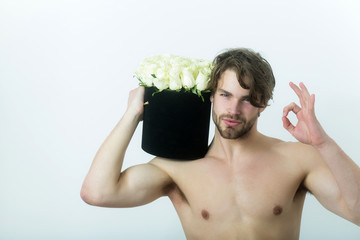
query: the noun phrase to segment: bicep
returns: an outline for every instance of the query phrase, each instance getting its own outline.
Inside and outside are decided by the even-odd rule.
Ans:
[[[119,180],[114,193],[108,198],[107,206],[112,207],[131,207],[143,205],[151,202],[155,200],[160,197],[164,196],[166,187],[172,183],[172,181],[169,175],[158,167],[150,163],[142,164],[130,167],[121,173]]]
[[[350,216],[345,203],[342,198],[340,190],[335,179],[333,175],[323,160],[317,157],[317,158],[312,160],[312,165],[309,170],[304,182],[305,186],[316,198],[325,208],[334,213],[346,219]]]

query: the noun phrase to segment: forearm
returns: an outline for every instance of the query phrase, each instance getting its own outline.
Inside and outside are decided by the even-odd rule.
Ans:
[[[139,122],[140,117],[128,111],[125,114],[101,146],[96,154],[92,164],[83,184],[82,193],[83,199],[88,202],[97,201],[101,201],[102,195],[112,194],[110,192],[116,191],[122,168],[124,158],[126,150],[136,128]]]
[[[342,195],[342,197],[349,209],[351,211],[360,218],[360,169],[356,163],[338,146],[334,140],[327,136],[326,137],[326,141],[320,146],[314,146],[320,154],[323,160],[325,161],[333,175],[337,183]]]

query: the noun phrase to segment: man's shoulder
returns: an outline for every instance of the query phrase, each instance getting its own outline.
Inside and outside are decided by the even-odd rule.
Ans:
[[[148,163],[154,165],[161,169],[165,171],[167,168],[171,167],[177,163],[177,161],[173,159],[159,157],[155,157]]]
[[[174,166],[193,163],[193,162],[201,160],[202,159],[191,160],[173,159],[171,158],[155,157],[148,163],[156,165],[174,165]]]
[[[297,159],[302,160],[317,157],[318,154],[316,150],[310,145],[301,143],[301,142],[284,141],[277,139],[276,139],[272,141],[271,149],[284,156],[287,158],[292,159]]]
[[[309,145],[301,143],[302,142],[285,141],[277,139],[279,141],[274,141],[274,142],[273,146],[279,148],[280,150],[289,151],[312,151],[313,149],[313,147]]]
[[[190,168],[195,164],[201,163],[203,159],[192,160],[188,160],[174,159],[168,158],[156,157],[148,163],[156,166],[162,170],[166,172],[171,176],[175,174],[174,173],[179,171],[179,169],[184,168]]]

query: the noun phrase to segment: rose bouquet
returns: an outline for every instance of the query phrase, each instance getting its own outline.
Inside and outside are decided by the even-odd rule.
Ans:
[[[202,92],[207,91],[209,81],[212,68],[212,63],[206,60],[189,58],[172,55],[159,55],[157,56],[150,57],[141,61],[135,73],[135,75],[140,82],[140,85],[147,87],[151,87],[155,86],[158,90],[157,93],[165,90],[182,91],[180,90],[190,91],[202,97]]]
[[[142,149],[148,153],[156,156],[180,160],[189,160],[198,159],[204,156],[208,149],[208,140],[211,104],[210,99],[211,92],[208,89],[208,85],[212,68],[212,63],[205,60],[193,59],[171,55],[162,55],[148,58],[140,62],[139,66],[135,72],[135,75],[140,82],[140,85],[145,86],[143,123],[142,142]]]

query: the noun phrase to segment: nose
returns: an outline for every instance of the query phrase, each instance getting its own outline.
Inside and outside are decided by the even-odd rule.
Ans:
[[[241,104],[242,103],[234,99],[231,101],[229,101],[227,108],[227,112],[232,115],[240,114]]]

